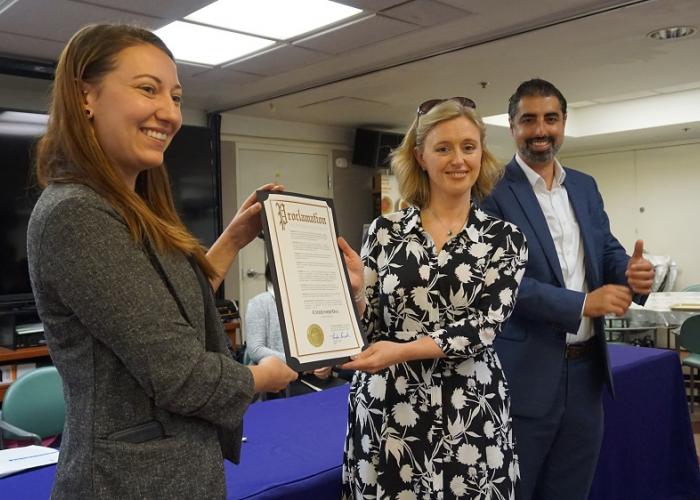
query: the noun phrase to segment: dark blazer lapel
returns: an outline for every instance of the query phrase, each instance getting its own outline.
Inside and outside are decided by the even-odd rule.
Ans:
[[[584,259],[588,286],[592,290],[598,287],[602,284],[600,273],[596,264],[599,260],[599,256],[596,255],[597,246],[593,243],[592,223],[588,209],[584,190],[576,182],[571,175],[567,175],[564,182],[570,202],[577,220],[584,247]]]
[[[510,187],[514,194],[515,198],[521,207],[527,218],[542,248],[554,276],[556,276],[560,286],[565,286],[561,268],[553,241],[543,213],[532,187],[525,174],[514,158],[507,166],[507,177],[510,182]]]

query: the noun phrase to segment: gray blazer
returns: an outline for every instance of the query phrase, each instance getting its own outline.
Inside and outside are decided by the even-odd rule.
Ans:
[[[253,381],[249,369],[235,362],[227,351],[224,333],[208,283],[183,255],[156,255],[133,242],[122,218],[102,197],[83,185],[51,185],[43,192],[32,213],[28,230],[28,255],[31,280],[51,356],[62,377],[66,402],[66,423],[52,498],[169,498],[222,498],[226,495],[222,456],[237,461],[239,457],[242,417],[253,395]],[[163,438],[137,443],[126,441],[122,435],[147,422],[163,429]]]

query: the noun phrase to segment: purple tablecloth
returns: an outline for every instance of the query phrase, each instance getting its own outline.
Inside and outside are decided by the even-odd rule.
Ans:
[[[605,435],[597,472],[590,498],[594,500],[688,500],[700,498],[700,478],[677,354],[673,351],[611,345],[610,350],[617,397],[614,401],[607,397],[605,401]],[[242,463],[238,466],[225,462],[228,499],[330,500],[339,498],[343,440],[347,414],[347,385],[315,394],[254,404],[246,414]],[[48,498],[56,467],[47,467],[0,479],[0,498],[18,500]]]
[[[605,428],[602,448],[594,481],[589,498],[593,500],[700,500],[700,477],[678,354],[670,350],[614,345],[610,345],[609,349],[613,370],[616,397],[613,401],[606,390],[605,402]]]

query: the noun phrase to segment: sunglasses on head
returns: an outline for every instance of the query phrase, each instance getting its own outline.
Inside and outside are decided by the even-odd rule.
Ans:
[[[455,101],[464,107],[467,107],[472,109],[476,109],[476,104],[471,98],[457,96],[455,97],[440,99],[431,99],[424,102],[419,105],[417,109],[417,115],[419,116],[423,115],[427,113],[433,108],[437,105],[442,103],[446,101]]]

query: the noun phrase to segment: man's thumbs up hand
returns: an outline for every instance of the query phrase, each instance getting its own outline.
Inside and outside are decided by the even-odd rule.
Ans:
[[[642,259],[643,257],[643,247],[644,245],[643,240],[637,240],[635,243],[633,255],[632,254],[632,259]]]
[[[644,295],[651,293],[654,276],[654,268],[650,262],[643,257],[643,240],[636,240],[633,253],[629,260],[626,272],[626,276],[628,280],[628,284],[634,293]]]

